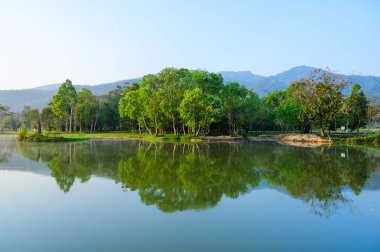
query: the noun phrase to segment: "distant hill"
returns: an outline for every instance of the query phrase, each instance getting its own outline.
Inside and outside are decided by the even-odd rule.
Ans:
[[[271,91],[284,89],[293,81],[298,81],[304,78],[309,78],[311,71],[316,68],[305,66],[297,66],[281,73],[275,75],[269,76],[256,75],[249,71],[240,71],[236,72],[232,71],[224,71],[220,72],[223,77],[225,82],[238,82],[245,85],[249,88],[253,88],[255,92],[262,96]],[[60,84],[50,84],[31,89],[17,90],[0,90],[0,104],[8,106],[14,111],[20,111],[25,105],[41,109],[47,105],[59,87]],[[379,97],[378,101],[380,102],[380,77],[372,76],[366,76],[354,75],[354,76],[340,75],[344,78],[348,78],[352,83],[359,83],[366,94],[372,97]],[[141,78],[136,78],[134,79],[124,80],[97,85],[75,85],[78,91],[84,88],[88,88],[96,95],[102,95],[116,88],[118,85],[123,86],[127,83],[140,82]],[[347,88],[344,93],[348,93],[349,88]]]
[[[12,111],[21,111],[24,106],[29,106],[40,109],[47,106],[58,89],[61,84],[50,84],[30,89],[14,90],[0,90],[0,104],[10,107]],[[110,83],[101,84],[97,85],[75,85],[76,90],[79,91],[84,88],[88,88],[95,95],[100,95],[105,94],[112,90],[116,89],[118,85],[124,86],[128,83],[140,82],[140,78],[134,78],[136,79],[123,80]]]
[[[307,66],[297,66],[281,73],[272,76],[264,77],[266,76],[255,75],[248,71],[235,72],[229,71],[224,71],[220,73],[223,75],[225,81],[235,81],[245,85],[249,88],[253,88],[259,95],[264,95],[271,91],[278,90],[282,90],[286,88],[291,82],[296,81],[310,77],[311,71],[315,69],[315,68]],[[372,76],[365,76],[355,75],[351,76],[345,75],[339,75],[343,78],[348,80],[352,83],[356,83],[360,84],[364,92],[368,95],[380,95],[380,77]],[[349,86],[345,91],[345,93],[348,93]]]

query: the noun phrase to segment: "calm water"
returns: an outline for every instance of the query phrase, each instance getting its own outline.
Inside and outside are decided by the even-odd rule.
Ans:
[[[17,143],[15,138],[2,136],[0,140],[0,251],[375,251],[380,252],[380,150],[337,147],[302,148],[269,143],[155,144],[139,141],[111,140],[96,140],[74,143],[47,144]]]

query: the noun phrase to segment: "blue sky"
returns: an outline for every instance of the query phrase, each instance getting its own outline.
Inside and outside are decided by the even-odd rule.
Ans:
[[[205,69],[211,71],[234,70],[249,70],[256,74],[272,75],[298,65],[306,65],[320,67],[328,66],[342,74],[352,73],[367,75],[380,75],[380,1],[375,0],[317,1],[305,1],[203,0],[187,1],[183,0],[95,1],[59,1],[34,1],[0,0],[0,89],[13,89],[31,87],[45,84],[62,82],[69,77],[76,84],[94,84],[136,77],[149,73],[155,73],[167,66]]]

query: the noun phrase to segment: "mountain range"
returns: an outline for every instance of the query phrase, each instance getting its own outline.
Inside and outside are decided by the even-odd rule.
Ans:
[[[238,82],[245,85],[249,88],[251,88],[261,96],[275,90],[283,90],[293,81],[297,81],[309,77],[311,73],[315,68],[307,66],[297,66],[275,75],[269,76],[256,75],[249,71],[224,71],[220,72],[223,77],[225,82]],[[30,106],[34,108],[40,108],[47,106],[51,99],[58,89],[60,84],[51,84],[30,89],[14,90],[0,90],[0,104],[10,107],[12,111],[21,111],[24,106]],[[342,78],[349,79],[351,83],[357,83],[361,85],[365,93],[370,96],[380,96],[380,77],[372,76],[350,75],[341,75]],[[139,82],[142,78],[137,78],[133,79],[130,79],[96,85],[75,85],[77,92],[84,88],[88,88],[96,95],[102,95],[116,88],[118,85],[123,86],[135,82]],[[345,88],[344,93],[348,94],[349,88]]]

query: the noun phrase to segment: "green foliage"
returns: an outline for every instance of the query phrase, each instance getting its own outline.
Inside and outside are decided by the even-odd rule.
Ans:
[[[50,107],[45,107],[47,108],[43,108],[41,114],[40,113],[41,122],[41,126],[46,130],[50,131],[54,129],[59,129],[60,127],[60,123],[59,118],[56,117],[53,113]]]
[[[352,87],[351,94],[345,101],[344,107],[344,111],[347,117],[348,125],[351,130],[359,130],[359,128],[364,126],[367,124],[368,120],[368,101],[366,97],[359,84],[354,84]]]
[[[252,117],[255,111],[258,110],[259,101],[259,97],[251,91],[236,83],[232,84],[224,85],[221,75],[200,70],[194,70],[166,68],[156,75],[147,75],[143,77],[139,87],[132,90],[126,90],[123,97],[119,103],[119,110],[121,118],[130,120],[136,123],[131,125],[138,125],[140,131],[142,127],[150,134],[161,135],[167,133],[179,134],[177,133],[197,135],[210,133],[212,126],[219,131],[225,129],[225,122],[221,122],[229,115],[231,128],[233,127],[233,131],[236,135],[240,128],[247,125],[252,121]],[[231,105],[226,111],[226,105]]]
[[[180,116],[184,123],[189,129],[191,134],[198,136],[202,131],[206,134],[209,133],[209,128],[210,124],[217,121],[220,113],[221,103],[220,98],[215,96],[204,94],[200,88],[196,88],[192,90],[186,90],[184,97],[180,105],[179,110]]]
[[[229,126],[229,131],[230,135],[237,135],[239,131],[239,128],[249,122],[249,121],[254,115],[254,114],[258,109],[259,102],[259,98],[252,90],[248,90],[246,87],[235,82],[232,82],[225,85],[222,92],[222,96],[224,111],[227,117]]]
[[[28,117],[31,124],[30,123],[31,127],[32,127],[37,129],[39,134],[43,133],[42,132],[41,120],[41,116],[38,110],[39,109],[31,109],[28,114]]]
[[[10,108],[6,106],[2,106],[0,103],[0,133],[2,133],[4,129],[16,130],[19,125],[19,123],[17,117],[18,115],[8,110],[10,109]]]
[[[119,102],[123,95],[123,89],[120,85],[116,89],[109,92],[105,95],[98,97],[98,104],[95,104],[95,116],[93,119],[94,126],[93,128],[97,127],[97,130],[120,130],[120,125]]]
[[[350,96],[344,99],[341,91],[347,83],[330,71],[315,71],[309,79],[291,83],[285,90],[271,92],[261,98],[254,92],[243,85],[235,82],[224,84],[221,74],[198,70],[166,68],[157,74],[150,74],[143,77],[140,83],[134,83],[125,87],[119,86],[105,95],[95,96],[89,89],[84,89],[77,93],[70,79],[63,83],[53,97],[51,104],[40,112],[27,106],[20,114],[10,112],[9,108],[0,106],[0,130],[6,128],[15,130],[23,123],[29,128],[37,128],[41,134],[42,129],[72,132],[118,131],[125,130],[159,136],[168,134],[179,135],[216,135],[225,134],[236,135],[254,131],[300,131],[307,134],[314,128],[320,129],[322,137],[327,129],[334,130],[345,123],[353,130],[366,126],[368,121],[372,124],[377,120],[378,108],[368,102],[359,85],[354,85]]]
[[[333,213],[339,205],[347,202],[345,191],[349,188],[356,194],[360,193],[371,174],[380,165],[379,153],[362,149],[336,146],[315,148],[298,148],[270,142],[259,144],[246,143],[232,144],[209,144],[157,143],[142,141],[123,141],[110,145],[110,141],[92,141],[91,144],[83,142],[53,144],[19,144],[18,147],[22,155],[30,159],[45,163],[49,166],[58,186],[62,191],[67,192],[75,185],[74,181],[86,182],[94,175],[113,179],[125,190],[137,191],[139,197],[144,204],[157,206],[161,211],[168,212],[210,208],[218,204],[223,197],[237,198],[262,185],[261,180],[272,186],[284,188],[292,196],[304,202],[311,207],[313,213],[327,216]],[[346,156],[342,157],[343,152]]]
[[[77,98],[78,98],[77,105],[75,109],[75,120],[79,126],[81,132],[83,129],[87,129],[92,130],[93,126],[93,122],[94,122],[96,118],[97,100],[96,98],[89,89],[84,89],[78,93]]]
[[[367,143],[378,145],[380,144],[380,133],[372,135],[353,136],[344,139],[344,142],[354,144],[369,144]]]
[[[295,94],[296,98],[302,101],[300,113],[302,119],[309,119],[313,124],[315,126],[320,129],[321,136],[324,136],[326,130],[329,126],[337,117],[343,106],[343,98],[342,89],[348,84],[339,78],[339,76],[333,73],[328,69],[321,73],[321,70],[316,70],[310,79],[305,81],[300,82],[295,90]]]
[[[22,125],[18,133],[18,139],[19,141],[23,141],[26,140],[28,133],[28,131],[26,125]]]
[[[77,98],[77,94],[75,89],[70,80],[66,80],[60,87],[57,92],[53,97],[50,107],[53,113],[59,118],[65,120],[65,130],[71,132],[73,129],[73,123],[74,109],[76,104]]]

